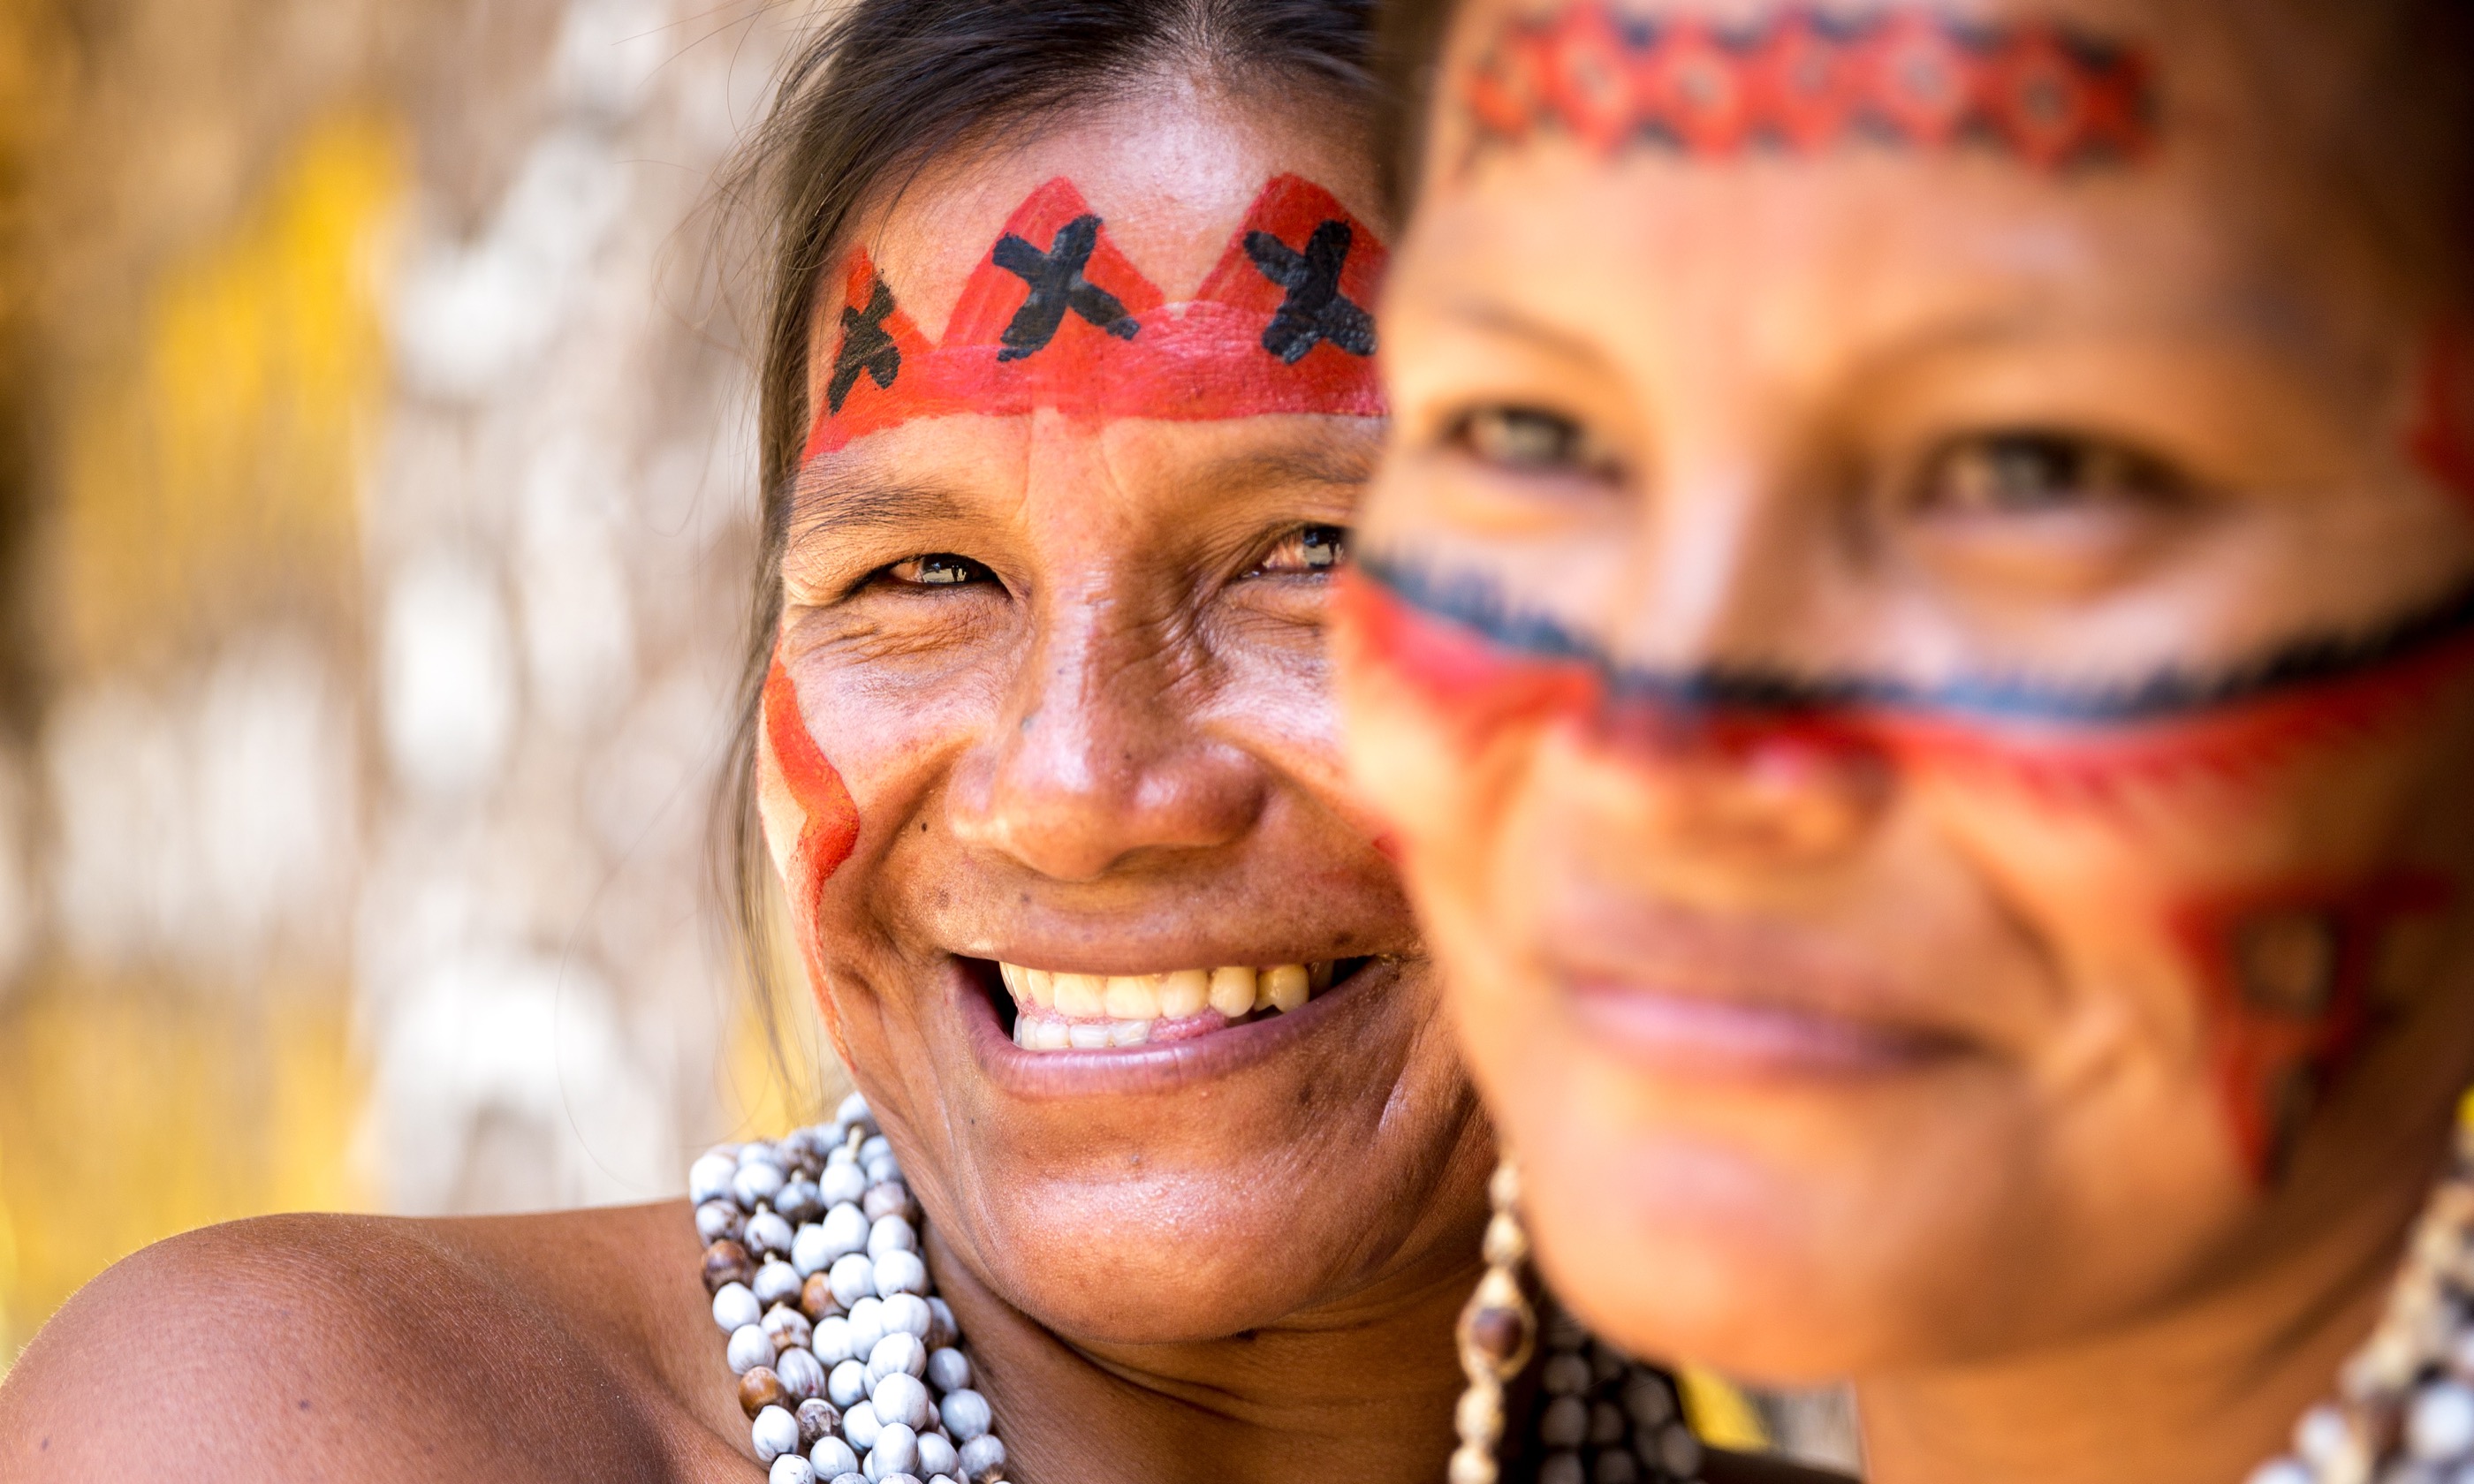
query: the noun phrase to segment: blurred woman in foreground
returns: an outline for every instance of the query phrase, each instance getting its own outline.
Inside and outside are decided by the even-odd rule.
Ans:
[[[1429,82],[1414,214],[1383,305],[1393,437],[1340,609],[1356,774],[1395,826],[1481,1084],[1520,1163],[1544,1268],[1587,1318],[1624,1344],[1783,1379],[1855,1376],[1878,1482],[2474,1479],[2474,1190],[2450,1153],[2457,1099],[2474,1076],[2474,364],[2468,10],[2440,0],[1991,0],[1854,10],[1707,0],[1470,0],[1408,7],[1403,69]]]

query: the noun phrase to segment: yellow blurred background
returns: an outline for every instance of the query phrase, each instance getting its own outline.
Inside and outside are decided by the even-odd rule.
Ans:
[[[693,1149],[743,1127],[772,1127],[837,1090],[812,1043],[780,1073],[748,1009],[715,896],[705,826],[748,576],[751,419],[725,233],[710,208],[715,171],[756,110],[801,7],[652,0],[11,0],[0,8],[0,1370],[70,1291],[126,1252],[187,1226],[278,1209],[479,1211],[671,1194]]]

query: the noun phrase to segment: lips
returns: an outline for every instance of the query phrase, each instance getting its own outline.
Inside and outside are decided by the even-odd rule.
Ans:
[[[1097,974],[999,962],[999,974],[1015,1007],[1011,1039],[1023,1049],[1043,1052],[1133,1047],[1195,1039],[1236,1025],[1297,1011],[1341,977],[1344,960],[1271,966],[1220,966],[1134,974]]]

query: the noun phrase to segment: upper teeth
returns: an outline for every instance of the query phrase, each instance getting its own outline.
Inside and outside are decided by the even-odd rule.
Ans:
[[[1268,968],[1227,967],[1135,975],[1105,975],[1052,971],[1000,962],[1001,976],[1019,1008],[1013,1039],[1032,1049],[1140,1044],[1148,1041],[1154,1021],[1189,1018],[1211,1011],[1232,1021],[1257,1011],[1295,1011],[1332,980],[1333,965],[1328,961],[1312,965],[1291,964]]]

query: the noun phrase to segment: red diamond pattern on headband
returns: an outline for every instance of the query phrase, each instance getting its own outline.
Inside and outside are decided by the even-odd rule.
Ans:
[[[844,275],[837,365],[845,362],[851,335],[867,336],[868,368],[888,368],[885,381],[873,369],[837,380],[842,398],[819,397],[805,458],[840,448],[855,439],[917,419],[968,414],[1004,417],[1049,409],[1072,418],[1207,420],[1273,413],[1381,417],[1385,405],[1372,368],[1370,332],[1290,340],[1288,358],[1265,344],[1297,287],[1272,278],[1264,263],[1303,263],[1313,251],[1318,229],[1339,223],[1337,296],[1363,310],[1374,302],[1387,256],[1382,241],[1325,189],[1294,175],[1267,183],[1192,299],[1174,303],[1116,245],[1079,189],[1061,177],[1043,184],[1017,207],[964,286],[940,341],[929,342],[863,251],[851,253]]]
[[[2150,67],[2138,50],[2095,40],[2050,22],[1972,27],[1927,9],[1896,8],[1857,21],[1833,21],[1808,10],[1790,10],[1754,28],[1730,31],[1691,17],[1653,22],[1625,16],[1598,0],[1583,0],[1549,17],[1508,19],[1467,71],[1462,91],[1480,147],[1558,132],[1604,154],[1638,144],[1714,159],[1754,146],[1807,153],[1865,138],[1933,151],[1967,142],[1998,148],[2044,170],[2138,158],[2154,143]]]

